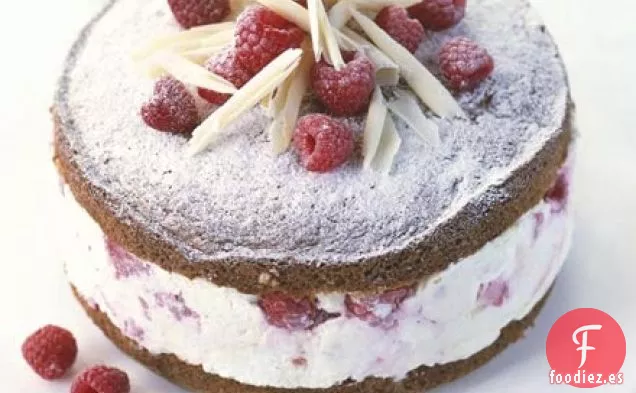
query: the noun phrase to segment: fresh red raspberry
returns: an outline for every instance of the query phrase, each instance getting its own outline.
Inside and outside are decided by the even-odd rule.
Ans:
[[[424,0],[419,3],[408,8],[410,15],[420,21],[424,28],[436,31],[444,30],[456,25],[462,20],[465,14],[466,4],[466,0]]]
[[[317,97],[333,114],[341,116],[358,114],[368,107],[372,93],[375,87],[375,67],[369,58],[361,52],[347,52],[342,55],[347,63],[339,72],[323,59],[314,66],[312,74],[312,87]]]
[[[159,131],[179,133],[188,133],[194,130],[200,121],[194,98],[183,83],[171,77],[164,77],[156,82],[152,98],[142,106],[141,115],[147,125]]]
[[[353,152],[354,146],[353,132],[342,123],[326,115],[320,114],[311,114],[303,117],[298,121],[293,137],[293,144],[299,156],[301,164],[309,171],[320,172],[327,172],[332,170],[346,162]]]
[[[187,29],[192,27],[220,22],[229,14],[230,10],[229,0],[168,0],[169,5],[175,18],[181,26]]]
[[[393,5],[383,8],[378,14],[375,20],[376,24],[386,31],[389,35],[412,53],[416,51],[425,37],[425,32],[420,22],[416,19],[411,18],[405,8]]]
[[[467,90],[475,87],[492,73],[494,69],[494,60],[486,50],[473,41],[465,37],[456,37],[445,43],[442,48],[439,54],[439,62],[441,71],[449,86],[456,90]]]
[[[76,341],[72,334],[67,330],[57,326],[51,325],[46,325],[38,330],[26,339],[21,348],[22,352],[24,358],[34,371],[43,378],[47,380],[52,380],[62,378],[71,367],[75,361],[78,350]]]
[[[237,19],[235,30],[236,42],[235,41],[237,59],[243,66],[247,70],[253,74],[257,73],[264,67],[287,49],[300,47],[305,36],[304,32],[294,24],[288,21],[274,12],[262,6],[252,6],[244,10]]]
[[[71,387],[71,393],[130,393],[130,384],[129,379],[126,373],[118,369],[102,365],[98,365],[87,369],[80,374],[74,381]]]
[[[245,69],[241,64],[236,61],[236,54],[235,50],[229,50],[209,59],[205,66],[208,70],[222,77],[233,84],[236,88],[240,88],[248,82],[252,78],[253,74]],[[218,105],[222,105],[229,99],[230,95],[206,89],[198,88],[198,95],[211,103]]]
[[[291,330],[309,330],[321,324],[329,319],[339,316],[336,314],[330,314],[325,311],[317,307],[316,301],[307,297],[299,298],[295,298],[281,292],[272,292],[261,297],[258,304],[264,313],[267,320],[271,325],[281,328]]]
[[[345,295],[345,305],[350,315],[368,322],[373,326],[381,326],[388,328],[395,326],[396,322],[394,315],[404,301],[415,293],[415,289],[410,286],[386,291],[378,295],[360,297],[349,294]]]

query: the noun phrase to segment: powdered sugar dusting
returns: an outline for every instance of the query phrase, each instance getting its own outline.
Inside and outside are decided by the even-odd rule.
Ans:
[[[330,174],[313,174],[300,167],[293,152],[274,157],[264,131],[269,121],[259,108],[240,117],[211,149],[193,158],[185,158],[186,137],[156,132],[145,126],[138,110],[151,93],[153,82],[137,75],[128,54],[153,36],[178,29],[164,0],[118,0],[98,23],[70,61],[68,78],[63,78],[58,97],[58,109],[77,162],[84,174],[118,203],[112,210],[125,221],[136,221],[175,246],[192,262],[227,257],[291,258],[295,260],[343,263],[401,247],[422,237],[473,200],[487,207],[506,195],[483,194],[485,189],[506,179],[513,170],[529,160],[560,127],[568,104],[566,78],[552,40],[529,15],[527,0],[473,0],[470,4],[465,21],[448,32],[434,34],[417,53],[434,72],[439,72],[431,62],[442,42],[450,36],[465,34],[485,46],[496,61],[495,74],[472,93],[461,94],[458,99],[471,120],[438,120],[443,145],[435,152],[396,118],[403,143],[390,178],[362,170],[359,158]],[[348,119],[347,123],[358,124],[359,119]]]

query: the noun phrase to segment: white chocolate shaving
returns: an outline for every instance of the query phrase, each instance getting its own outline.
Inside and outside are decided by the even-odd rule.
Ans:
[[[395,86],[398,84],[400,76],[400,69],[398,65],[374,45],[368,41],[363,37],[354,31],[346,27],[345,27],[339,32],[342,40],[348,42],[350,46],[354,46],[354,50],[363,50],[375,65],[376,73],[376,84],[380,86]]]
[[[289,21],[295,24],[306,32],[310,32],[310,20],[308,11],[299,4],[291,0],[257,0],[259,3],[275,12]]]
[[[136,62],[134,65],[137,72],[145,76],[150,79],[156,79],[166,75],[166,71],[160,66],[151,60],[146,60],[141,62]]]
[[[345,63],[341,53],[337,38],[335,32],[330,23],[327,13],[321,0],[317,0],[317,14],[322,38],[327,51],[329,63],[333,65],[336,70],[341,70]]]
[[[286,92],[284,105],[276,115],[269,129],[270,140],[272,144],[272,149],[275,154],[279,154],[285,151],[290,145],[302,102],[309,85],[309,76],[313,62],[308,50],[303,55],[300,65],[286,84]]]
[[[341,48],[346,51],[357,51],[361,49],[359,44],[355,42],[350,38],[345,35],[340,29],[338,32],[337,30],[337,37],[339,41],[339,44]]]
[[[389,174],[392,168],[395,157],[398,152],[402,142],[391,116],[386,116],[382,134],[376,154],[371,164],[372,169],[382,174],[387,175]]]
[[[376,154],[380,141],[386,117],[387,117],[387,109],[380,88],[376,87],[373,94],[369,108],[366,120],[363,138],[363,147],[362,151],[363,155],[363,167],[367,169],[369,168]]]
[[[291,81],[291,75],[276,89],[275,94],[269,95],[270,99],[271,99],[270,104],[268,107],[267,115],[273,118],[280,112],[285,105],[289,88]]]
[[[373,11],[377,12],[388,6],[394,5],[406,8],[421,2],[421,0],[353,0],[357,8]]]
[[[234,32],[231,30],[224,30],[211,35],[202,39],[198,42],[192,43],[193,46],[197,48],[210,46],[215,45],[225,45],[233,42],[234,38]]]
[[[387,6],[394,5],[400,6],[406,8],[418,3],[422,0],[340,0],[329,10],[329,18],[333,27],[339,30],[346,26],[346,25],[352,16],[350,11],[351,7],[358,9],[363,9],[371,11],[378,12]]]
[[[399,98],[389,103],[388,106],[389,110],[400,118],[425,141],[434,147],[438,147],[441,143],[439,132],[439,127],[433,121],[426,117],[421,108],[416,97],[409,92],[400,92]]]
[[[182,82],[196,86],[216,91],[220,93],[232,94],[238,91],[230,82],[200,66],[172,52],[164,52],[155,56],[154,59],[156,66],[162,69],[167,73]]]
[[[396,86],[399,82],[400,77],[399,68],[392,63],[386,64],[379,63],[374,61],[376,68],[376,84],[379,86]]]
[[[187,35],[188,33],[192,34],[196,34],[200,33],[204,34],[215,33],[226,30],[234,31],[233,30],[235,26],[235,22],[231,21],[225,21],[227,22],[222,22],[200,26],[196,26],[184,31],[174,34],[177,35]]]
[[[343,28],[348,22],[351,18],[351,14],[350,10],[352,6],[356,6],[354,2],[350,0],[339,0],[329,11],[328,16],[331,24],[335,29],[339,30]]]
[[[299,64],[303,49],[288,49],[271,62],[246,84],[240,89],[223,105],[214,112],[194,131],[188,147],[188,155],[194,155],[206,149],[219,135],[222,129],[273,91],[294,71]]]
[[[274,92],[272,92],[264,97],[260,102],[260,106],[269,114],[272,110],[274,99]]]
[[[318,4],[322,0],[308,0],[307,2],[310,26],[310,32],[312,45],[312,49],[314,54],[314,58],[316,62],[320,61],[324,45],[323,44],[323,36],[321,33],[321,26],[318,8],[320,8]]]
[[[134,52],[132,55],[133,61],[139,61],[152,55],[155,53],[177,46],[186,42],[198,41],[222,32],[230,32],[231,36],[234,26],[234,22],[223,22],[221,23],[213,24],[196,27],[178,33],[165,36],[156,39]]]
[[[222,29],[218,31],[210,33],[206,36],[190,36],[186,39],[171,42],[167,45],[163,46],[154,46],[152,51],[148,52],[142,57],[138,57],[133,60],[137,69],[144,74],[152,78],[156,78],[166,74],[165,70],[158,64],[157,59],[162,57],[164,53],[171,52],[179,55],[197,64],[202,64],[207,60],[206,55],[209,57],[231,42],[234,38],[232,29]],[[191,32],[190,29],[183,34]]]
[[[225,45],[220,45],[216,46],[205,47],[196,49],[187,50],[180,53],[183,57],[195,63],[202,65],[207,62],[209,58],[221,52],[225,49]]]
[[[451,94],[409,51],[393,39],[370,19],[356,10],[350,9],[353,17],[379,49],[392,58],[395,63],[400,64],[400,70],[401,74],[421,100],[434,112],[441,117],[447,117],[464,116],[463,111]]]

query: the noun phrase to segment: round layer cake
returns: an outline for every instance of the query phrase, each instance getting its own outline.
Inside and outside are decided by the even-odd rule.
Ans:
[[[360,146],[347,163],[328,173],[312,173],[301,166],[293,149],[279,155],[271,153],[268,112],[258,105],[238,117],[206,151],[192,157],[185,154],[188,137],[151,130],[139,114],[155,81],[140,77],[129,57],[144,41],[180,30],[165,0],[115,0],[85,30],[71,52],[54,104],[56,164],[66,185],[65,201],[70,221],[78,225],[69,242],[66,270],[77,297],[94,321],[123,350],[176,383],[199,392],[416,392],[451,380],[477,368],[521,336],[534,320],[567,255],[572,227],[568,203],[571,163],[568,157],[573,136],[572,111],[566,74],[554,42],[526,0],[472,0],[461,23],[442,32],[429,32],[415,55],[433,74],[442,78],[436,57],[442,45],[453,37],[466,36],[487,48],[495,63],[494,73],[474,89],[453,94],[466,116],[456,118],[429,116],[439,129],[440,145],[432,146],[398,117],[394,119],[401,143],[389,175],[363,169]],[[361,145],[365,113],[338,119],[350,128]],[[388,100],[409,89],[405,83],[383,89]],[[315,101],[310,95],[302,111],[316,111]]]

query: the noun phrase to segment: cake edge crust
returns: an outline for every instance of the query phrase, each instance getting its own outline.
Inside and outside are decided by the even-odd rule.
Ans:
[[[404,380],[396,381],[390,379],[371,377],[356,383],[352,382],[326,388],[281,388],[247,385],[234,380],[207,373],[201,367],[186,363],[172,354],[154,355],[123,334],[110,320],[107,315],[98,309],[91,307],[71,284],[71,288],[75,297],[96,326],[121,350],[157,374],[187,390],[203,393],[221,392],[230,393],[415,393],[424,391],[460,378],[481,367],[505,350],[510,345],[524,337],[527,329],[531,328],[554,288],[554,284],[543,297],[523,319],[512,322],[502,329],[499,337],[494,343],[466,359],[432,367],[422,366],[410,372]]]
[[[299,262],[293,259],[239,258],[234,257],[204,261],[190,261],[174,246],[131,218],[124,220],[116,215],[118,201],[110,199],[109,195],[86,178],[73,158],[73,152],[66,138],[64,126],[55,106],[52,110],[54,122],[54,162],[63,180],[68,186],[76,200],[100,226],[104,234],[138,257],[151,262],[170,272],[175,272],[192,279],[203,278],[219,286],[236,288],[240,292],[258,295],[276,290],[299,295],[322,292],[375,292],[419,282],[434,274],[444,271],[452,264],[475,253],[510,227],[526,212],[539,203],[556,180],[560,169],[565,162],[574,133],[574,106],[570,100],[563,125],[532,159],[513,172],[503,183],[489,187],[480,197],[470,202],[456,214],[420,240],[401,249],[340,264],[326,264],[319,260]]]

